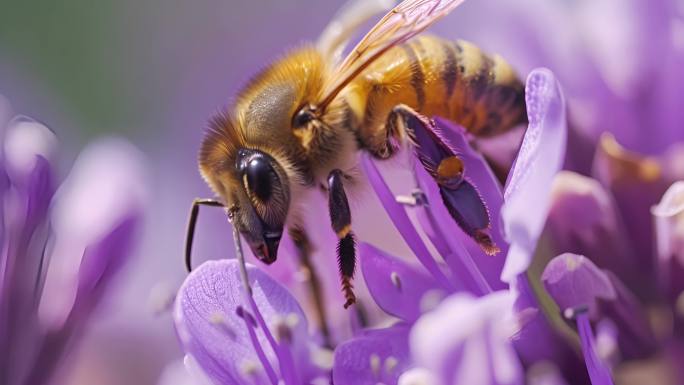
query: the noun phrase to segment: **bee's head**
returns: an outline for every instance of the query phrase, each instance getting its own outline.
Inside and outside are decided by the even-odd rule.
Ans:
[[[270,264],[276,260],[278,248],[284,228],[290,203],[290,191],[287,172],[276,158],[265,150],[245,147],[227,119],[221,125],[212,129],[203,142],[200,154],[200,170],[204,178],[212,188],[223,200],[231,215],[231,221],[247,242],[255,256],[265,263]]]

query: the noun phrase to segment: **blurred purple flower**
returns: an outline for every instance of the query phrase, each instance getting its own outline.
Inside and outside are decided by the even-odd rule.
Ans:
[[[129,255],[141,221],[143,198],[141,156],[130,144],[120,140],[105,140],[90,146],[77,159],[70,174],[59,188],[55,168],[57,138],[47,127],[26,117],[16,117],[4,125],[0,169],[0,198],[4,205],[0,216],[2,255],[0,262],[0,383],[11,385],[49,383],[68,349],[82,332],[88,318],[106,291],[109,284]],[[0,110],[0,117],[10,115]]]

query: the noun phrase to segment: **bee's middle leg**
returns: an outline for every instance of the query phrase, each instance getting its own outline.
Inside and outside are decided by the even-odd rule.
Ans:
[[[341,170],[335,169],[328,175],[328,197],[329,211],[332,227],[339,239],[337,248],[338,266],[341,278],[342,290],[345,296],[345,302],[344,307],[347,308],[356,302],[356,298],[353,289],[352,281],[354,274],[356,262],[356,249],[354,235],[351,229],[351,213],[343,184],[344,174]]]

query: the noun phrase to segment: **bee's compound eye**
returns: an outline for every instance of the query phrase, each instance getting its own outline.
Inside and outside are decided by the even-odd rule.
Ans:
[[[245,174],[247,179],[248,187],[255,196],[262,201],[267,201],[271,196],[273,187],[272,184],[273,179],[272,176],[273,171],[268,160],[262,157],[255,157],[248,161],[245,170]]]

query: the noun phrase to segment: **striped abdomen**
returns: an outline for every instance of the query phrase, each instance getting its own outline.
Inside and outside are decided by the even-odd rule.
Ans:
[[[432,36],[420,36],[391,49],[354,80],[344,91],[344,98],[353,111],[362,137],[366,135],[373,136],[384,123],[391,109],[398,104],[405,104],[427,116],[440,116],[459,123],[474,135],[485,137],[501,133],[526,120],[524,97],[524,86],[510,66],[498,56],[489,57],[472,44],[462,41],[453,42]]]

